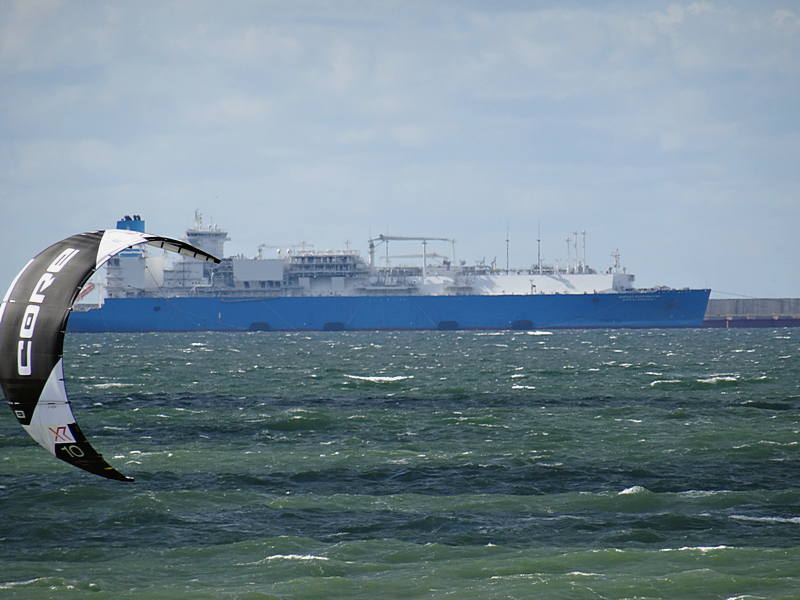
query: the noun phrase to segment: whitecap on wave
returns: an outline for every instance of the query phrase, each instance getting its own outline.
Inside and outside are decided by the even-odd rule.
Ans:
[[[670,384],[674,384],[681,383],[681,380],[677,379],[667,379],[663,380],[657,380],[653,381],[649,384],[652,388],[658,385]]]
[[[109,382],[107,383],[102,383],[92,384],[91,388],[92,387],[100,389],[114,388],[123,387],[136,387],[142,384],[131,383],[115,382]]]
[[[374,383],[388,383],[406,380],[415,378],[413,375],[405,376],[361,376],[345,374],[344,376],[347,378],[360,381],[366,381]]]
[[[800,517],[754,517],[742,515],[731,515],[730,518],[736,520],[769,523],[787,523],[800,525]]]
[[[739,380],[739,376],[732,374],[718,374],[705,378],[700,378],[696,381],[700,383],[715,384],[723,382],[734,382]]]
[[[712,551],[733,549],[732,547],[724,545],[719,545],[717,546],[686,546],[678,548],[664,548],[659,551],[664,552],[671,552],[694,551],[705,553]]]
[[[278,554],[274,555],[268,556],[260,560],[254,562],[242,563],[237,563],[237,566],[249,566],[262,565],[275,560],[300,561],[326,561],[330,560],[329,558],[322,556],[307,554]]]
[[[301,560],[306,561],[311,560],[328,561],[329,558],[321,556],[306,554],[307,555],[295,554],[279,554],[266,557],[264,560]]]

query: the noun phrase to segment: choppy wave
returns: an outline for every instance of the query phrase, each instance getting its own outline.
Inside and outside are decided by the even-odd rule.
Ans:
[[[731,519],[742,521],[747,521],[765,523],[783,523],[800,525],[800,516],[790,517],[780,517],[776,516],[772,517],[769,516],[765,517],[761,517],[742,515],[731,515]]]
[[[658,330],[595,331],[471,333],[467,332],[366,332],[67,336],[65,374],[81,429],[112,462],[138,481],[127,485],[102,480],[57,461],[29,440],[13,418],[0,419],[1,597],[26,599],[253,598],[500,598],[697,597],[697,589],[710,598],[791,598],[800,587],[800,492],[797,488],[797,409],[800,405],[800,363],[780,356],[800,356],[799,340],[770,331]]]
[[[728,382],[734,382],[739,381],[740,377],[737,375],[715,375],[705,378],[699,378],[695,380],[699,383],[705,383],[714,384]]]
[[[652,492],[643,486],[636,485],[622,490],[617,494],[622,495],[648,494]]]
[[[91,384],[93,388],[100,389],[122,388],[131,387],[139,387],[142,385],[138,383],[110,382],[107,382],[105,383],[99,383]]]
[[[373,383],[390,383],[413,379],[414,375],[404,376],[362,376],[345,374],[344,377],[355,380]]]
[[[327,561],[331,560],[327,557],[308,554],[277,554],[273,555],[267,556],[260,560],[254,562],[244,563],[238,563],[237,566],[250,566],[267,564],[272,561]]]

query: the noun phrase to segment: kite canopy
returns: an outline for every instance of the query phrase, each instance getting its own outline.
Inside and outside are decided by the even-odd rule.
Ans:
[[[66,323],[74,302],[86,282],[101,265],[125,249],[142,244],[148,244],[204,261],[220,263],[218,258],[181,240],[126,230],[101,230],[74,235],[54,244],[30,260],[12,282],[0,305],[0,383],[10,408],[20,423],[32,438],[58,458],[87,471],[107,478],[125,481],[133,480],[112,468],[88,442],[75,421],[64,385],[62,354]]]

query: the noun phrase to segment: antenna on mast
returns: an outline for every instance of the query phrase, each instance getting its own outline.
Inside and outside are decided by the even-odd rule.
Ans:
[[[509,235],[509,226],[507,222],[506,233],[506,270],[507,274],[510,268],[509,261],[509,246],[510,242]]]
[[[573,240],[574,248],[574,255],[575,271],[579,271],[580,262],[580,258],[578,252],[578,240],[579,232],[575,231]]]
[[[541,276],[542,272],[541,255],[541,222],[538,223],[537,246],[537,258],[538,272]]]
[[[424,285],[427,275],[427,239],[423,239],[422,242],[423,256],[422,279]]]
[[[582,265],[584,270],[586,270],[587,263],[586,242],[587,231],[583,230],[581,233],[582,235],[582,239],[583,263]]]
[[[566,241],[567,251],[567,271],[568,271],[572,262],[571,255],[571,236],[572,235],[568,234],[565,240]]]

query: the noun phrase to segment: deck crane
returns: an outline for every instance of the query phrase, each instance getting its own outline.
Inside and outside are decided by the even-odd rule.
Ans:
[[[423,281],[426,276],[427,266],[427,243],[430,241],[439,241],[450,242],[452,246],[453,258],[455,264],[455,240],[450,238],[419,236],[398,236],[381,234],[376,237],[369,239],[369,253],[371,266],[375,266],[375,248],[377,244],[384,243],[386,252],[385,257],[387,268],[389,265],[389,241],[422,241],[423,273],[422,271]]]
[[[390,255],[389,258],[392,259],[417,258],[425,258],[423,257],[432,258],[437,258],[447,261],[451,258],[449,256],[437,253],[429,252],[424,255],[422,254],[412,254]]]

